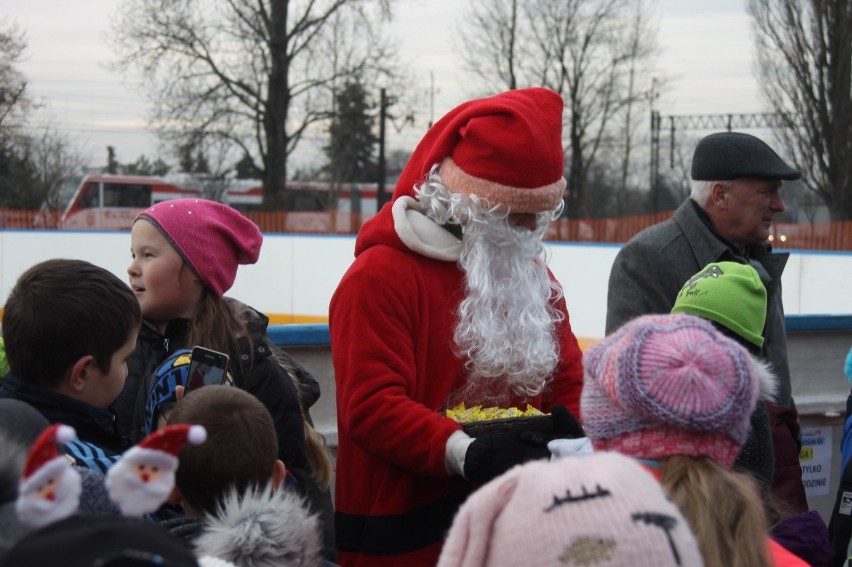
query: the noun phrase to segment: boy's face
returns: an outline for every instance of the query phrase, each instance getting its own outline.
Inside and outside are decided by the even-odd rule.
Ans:
[[[181,317],[192,318],[203,294],[203,285],[189,268],[185,266],[182,258],[158,229],[151,222],[140,220],[134,223],[131,233],[131,254],[133,259],[128,268],[129,283],[140,304],[141,311],[144,318],[157,323],[166,323],[173,319]]]
[[[92,406],[105,409],[113,403],[120,393],[124,385],[128,372],[126,362],[134,351],[139,328],[134,328],[123,345],[112,355],[108,371],[103,373],[93,360],[88,370],[86,385],[82,393],[82,400]]]

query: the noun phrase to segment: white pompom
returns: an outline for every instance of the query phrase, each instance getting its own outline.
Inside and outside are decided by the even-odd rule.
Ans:
[[[65,425],[61,425],[57,428],[55,436],[55,440],[57,444],[66,444],[72,441],[76,438],[76,432],[74,428],[70,426]]]
[[[188,442],[194,445],[198,445],[202,443],[206,440],[207,435],[206,430],[203,426],[199,425],[194,425],[190,427],[187,437]]]

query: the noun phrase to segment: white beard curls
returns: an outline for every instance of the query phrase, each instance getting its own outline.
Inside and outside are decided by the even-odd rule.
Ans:
[[[111,498],[119,507],[122,513],[127,516],[140,516],[156,510],[166,501],[174,486],[174,470],[167,470],[163,466],[160,478],[152,482],[145,482],[133,471],[140,463],[147,464],[150,458],[138,459],[129,452],[139,449],[134,448],[129,451],[120,460],[110,467],[105,481]]]
[[[550,276],[542,256],[544,249],[542,238],[557,211],[538,213],[535,231],[510,226],[505,213],[483,207],[476,199],[450,193],[433,175],[418,193],[430,213],[440,223],[463,221],[464,229],[459,265],[465,274],[465,296],[459,306],[458,320],[454,330],[454,344],[457,355],[467,360],[468,378],[466,384],[451,396],[449,403],[503,403],[513,394],[525,397],[538,395],[548,383],[559,360],[559,345],[555,329],[564,316],[552,303],[562,295],[561,288]]]

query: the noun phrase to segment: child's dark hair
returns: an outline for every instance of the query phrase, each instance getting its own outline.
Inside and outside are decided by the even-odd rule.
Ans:
[[[44,387],[52,387],[60,383],[72,365],[83,356],[92,355],[97,366],[103,372],[109,372],[112,357],[138,329],[141,323],[141,314],[138,301],[127,284],[109,271],[82,260],[52,259],[32,266],[19,277],[6,302],[2,322],[2,328],[8,362],[12,374],[25,382]]]
[[[175,407],[169,418],[169,424],[184,423],[202,425],[207,429],[207,440],[199,446],[186,446],[179,455],[179,466],[176,473],[176,485],[187,503],[205,514],[215,515],[221,500],[232,486],[242,495],[251,487],[265,488],[272,479],[277,458],[278,446],[273,420],[265,406],[253,396],[245,391],[227,386],[205,386],[186,395]]]

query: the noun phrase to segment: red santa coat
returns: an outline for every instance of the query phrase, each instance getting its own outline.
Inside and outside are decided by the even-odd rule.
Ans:
[[[448,472],[445,463],[446,441],[461,426],[440,413],[451,390],[464,379],[463,361],[453,353],[453,333],[457,308],[464,294],[464,276],[457,264],[458,242],[450,233],[411,209],[416,206],[414,199],[403,197],[385,208],[362,228],[356,243],[356,259],[342,279],[331,301],[329,324],[337,390],[338,444],[335,503],[338,562],[342,565],[434,565],[455,512],[473,487],[464,479]],[[509,405],[530,404],[548,413],[553,403],[561,403],[578,416],[582,381],[582,354],[569,322],[563,298],[556,305],[566,316],[559,329],[561,359],[548,390],[538,398],[513,400]]]

